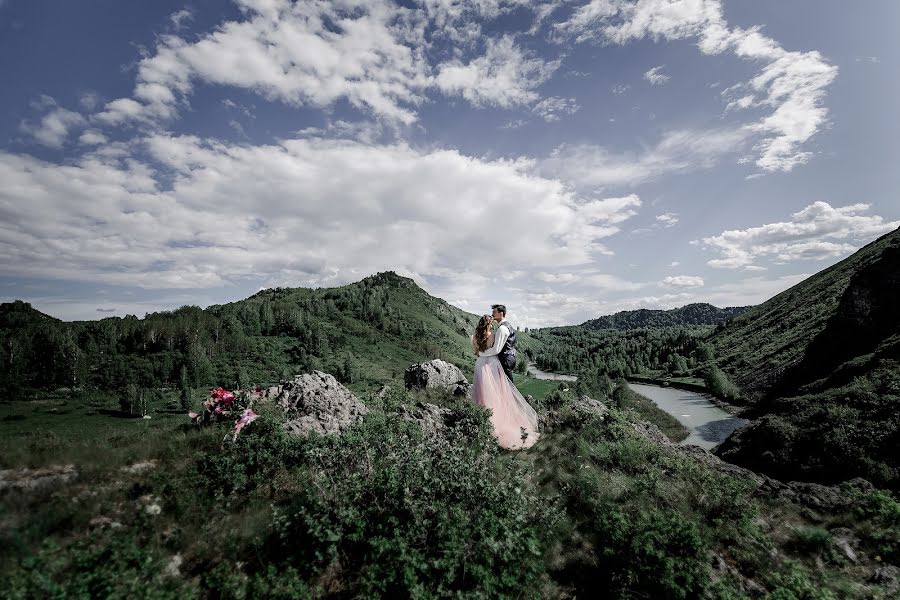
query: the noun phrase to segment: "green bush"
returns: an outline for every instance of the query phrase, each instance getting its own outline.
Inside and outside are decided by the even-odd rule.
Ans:
[[[501,473],[496,472],[497,451],[485,410],[473,405],[462,405],[454,411],[452,428],[444,435],[424,435],[419,426],[394,415],[372,414],[359,426],[338,437],[319,438],[317,447],[309,449],[309,467],[301,471],[303,480],[293,501],[275,514],[270,552],[300,570],[337,565],[352,580],[355,594],[367,597],[421,597],[462,594],[486,597],[509,596],[536,596],[542,565],[543,536],[554,517],[554,509],[527,490],[522,470],[513,466]]]

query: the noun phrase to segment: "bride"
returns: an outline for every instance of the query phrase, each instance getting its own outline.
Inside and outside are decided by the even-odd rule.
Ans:
[[[483,354],[494,345],[494,337],[492,327],[494,320],[490,315],[484,315],[479,321],[474,334],[471,338],[474,352],[478,357],[475,363],[474,373],[473,398],[474,402],[491,410],[491,422],[500,447],[507,449],[522,449],[531,447],[539,437],[537,415],[506,374],[496,353]]]

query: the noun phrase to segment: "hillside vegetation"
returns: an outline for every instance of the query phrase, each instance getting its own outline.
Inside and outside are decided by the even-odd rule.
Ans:
[[[740,384],[758,419],[723,442],[715,451],[723,458],[778,477],[831,482],[859,475],[881,485],[900,489],[900,373],[900,230],[876,240],[845,260],[817,274],[717,329],[710,339],[722,367]]]
[[[742,314],[751,307],[735,307],[719,308],[707,303],[695,303],[678,308],[667,310],[659,310],[641,309],[621,312],[589,320],[581,324],[581,327],[598,330],[629,330],[646,328],[672,327],[702,325],[716,325]]]

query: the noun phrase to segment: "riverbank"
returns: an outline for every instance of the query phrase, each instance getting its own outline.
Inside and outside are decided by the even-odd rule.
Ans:
[[[674,388],[698,393],[723,410],[736,417],[743,417],[746,412],[750,410],[750,407],[734,405],[721,398],[714,395],[704,386],[682,382],[646,377],[632,376],[626,378],[626,382]]]

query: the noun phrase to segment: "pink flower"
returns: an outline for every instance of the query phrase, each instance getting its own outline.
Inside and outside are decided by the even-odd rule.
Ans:
[[[242,414],[238,421],[236,422],[234,430],[234,440],[237,436],[244,427],[258,418],[258,415],[252,409],[248,408]]]

